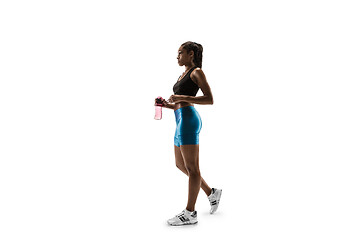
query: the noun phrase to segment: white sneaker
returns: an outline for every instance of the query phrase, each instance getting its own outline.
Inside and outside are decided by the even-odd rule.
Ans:
[[[208,197],[208,198],[210,202],[211,207],[210,214],[213,214],[217,209],[219,205],[220,200],[222,192],[222,189],[218,189],[212,188],[212,192],[211,193]]]
[[[197,222],[197,212],[195,211],[191,212],[185,209],[179,214],[172,218],[167,221],[169,225],[174,226],[179,226],[183,225],[196,224]]]

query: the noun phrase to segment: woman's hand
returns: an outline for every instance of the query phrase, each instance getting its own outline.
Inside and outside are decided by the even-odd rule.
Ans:
[[[171,95],[169,99],[170,104],[171,103],[175,103],[182,102],[186,101],[186,96],[180,95]]]
[[[162,107],[169,108],[170,109],[174,109],[174,104],[170,104],[169,102],[164,99],[163,99],[162,103]],[[153,105],[157,106],[157,102],[155,98],[155,104]]]
[[[162,104],[163,104],[163,107],[169,107],[170,103],[168,101],[164,100]]]

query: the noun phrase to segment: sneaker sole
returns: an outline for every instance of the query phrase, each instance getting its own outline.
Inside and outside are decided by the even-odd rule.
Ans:
[[[187,222],[183,222],[178,224],[173,224],[167,223],[171,226],[180,226],[189,225],[193,225],[198,223],[198,221],[193,222],[191,221]]]

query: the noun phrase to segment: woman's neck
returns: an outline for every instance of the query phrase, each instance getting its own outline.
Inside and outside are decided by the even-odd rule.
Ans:
[[[195,64],[190,64],[192,65],[185,65],[185,72],[190,70],[191,68],[195,67]]]

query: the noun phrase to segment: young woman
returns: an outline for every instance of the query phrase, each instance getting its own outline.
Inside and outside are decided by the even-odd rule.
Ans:
[[[210,188],[201,176],[199,168],[199,134],[201,129],[202,123],[200,116],[194,107],[194,104],[213,104],[213,97],[210,87],[202,70],[202,53],[203,49],[200,44],[193,42],[185,42],[180,47],[178,51],[178,64],[185,67],[185,71],[173,87],[174,95],[171,95],[168,101],[164,101],[164,107],[174,110],[176,122],[176,130],[174,140],[174,146],[176,165],[179,169],[189,177],[189,186],[187,207],[179,214],[168,220],[168,224],[178,226],[178,225],[193,224],[197,223],[197,213],[195,210],[195,205],[200,188],[201,187],[208,197],[211,207],[210,214],[214,213],[218,207],[222,191],[221,189]],[[199,87],[204,95],[196,97]]]

